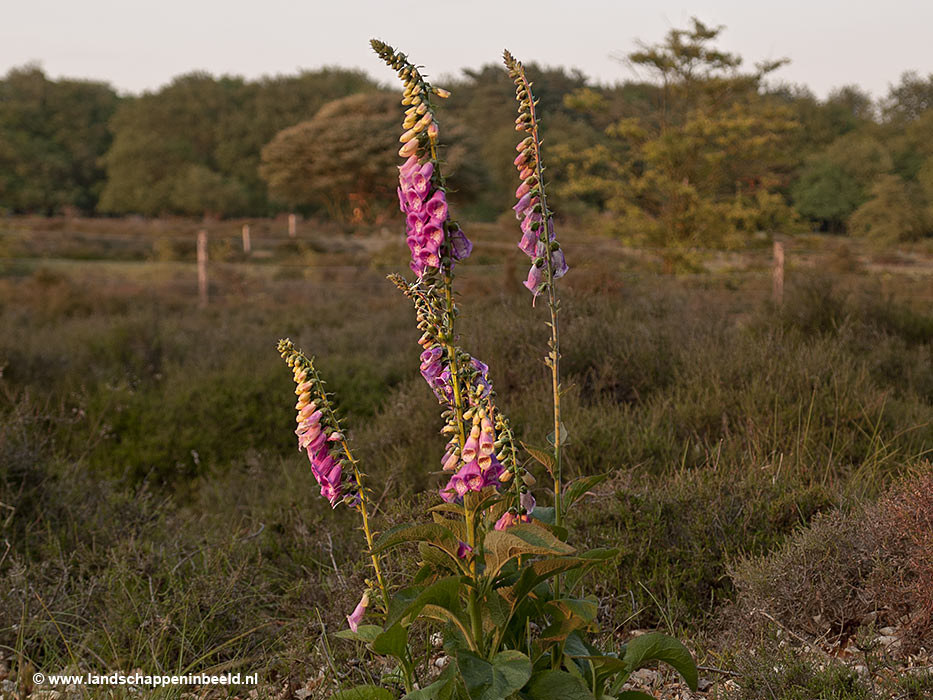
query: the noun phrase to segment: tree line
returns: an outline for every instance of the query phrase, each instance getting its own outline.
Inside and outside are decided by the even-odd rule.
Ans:
[[[635,242],[667,246],[739,244],[754,235],[815,229],[891,242],[933,236],[933,77],[907,73],[878,102],[856,86],[841,87],[820,100],[803,87],[777,83],[772,75],[782,61],[745,66],[741,57],[715,47],[723,27],[710,27],[695,19],[685,28],[672,30],[659,42],[642,45],[626,58],[638,77],[610,86],[593,84],[579,72],[529,66],[543,121],[551,186],[559,213],[581,224]],[[49,214],[71,212],[100,215],[267,216],[287,208],[344,221],[371,222],[386,217],[395,198],[396,132],[401,110],[397,96],[358,71],[331,68],[257,80],[193,73],[181,76],[157,91],[123,97],[105,82],[49,79],[35,64],[10,70],[0,81],[0,212]],[[505,70],[489,64],[455,79],[440,117],[450,183],[467,207],[464,218],[493,219],[509,208],[514,188],[512,87]]]

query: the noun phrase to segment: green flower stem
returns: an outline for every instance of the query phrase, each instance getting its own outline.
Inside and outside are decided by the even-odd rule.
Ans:
[[[456,315],[453,297],[453,278],[452,265],[449,261],[443,268],[443,279],[445,306],[447,321],[444,336],[441,340],[445,346],[449,363],[459,444],[462,454],[466,441],[466,431],[459,361],[456,345],[455,321]],[[482,622],[477,593],[478,578],[476,561],[480,553],[477,544],[475,511],[464,498],[464,513],[467,543],[471,550],[469,569],[471,581],[467,604],[475,645],[481,650],[483,641]],[[432,139],[430,146],[431,158],[443,188],[445,183],[439,167],[436,146]]]
[[[547,364],[551,369],[552,381],[554,431],[554,468],[553,472],[554,488],[555,524],[560,527],[563,519],[561,457],[562,448],[561,439],[560,375],[559,368],[559,325],[558,320],[559,304],[554,286],[555,280],[551,254],[548,248],[545,258],[548,294],[548,303],[551,319],[550,324],[551,334]],[[536,113],[535,101],[522,64],[517,62],[517,68],[528,96],[531,133],[535,154],[536,172],[542,208],[543,224],[541,230],[546,244],[550,243],[548,232],[552,215],[548,208],[544,186],[541,152],[541,141]]]
[[[341,440],[341,445],[347,457],[353,467],[354,477],[357,485],[360,498],[359,507],[368,549],[381,594],[384,611],[388,613],[389,598],[387,588],[378,557],[373,551],[374,547],[374,539],[372,530],[370,526],[368,513],[366,491],[363,484],[363,475],[358,466],[357,460],[353,457],[345,440]]]
[[[382,598],[383,608],[387,615],[389,600],[387,588],[378,556],[373,552],[374,546],[374,538],[369,519],[366,490],[364,486],[364,475],[360,470],[358,461],[352,454],[345,437],[340,440],[341,448],[352,466],[360,500],[358,507],[362,520],[363,528],[371,560]],[[330,402],[323,389],[323,383],[314,366],[310,365],[306,368],[314,374],[318,397],[320,398],[322,410],[326,411],[332,425],[339,426],[339,422],[331,407]]]
[[[541,137],[536,112],[536,103],[522,63],[515,60],[506,51],[506,62],[517,71],[522,87],[527,95],[529,123],[535,157],[535,173],[542,209],[543,224],[539,231],[539,238],[546,244],[545,265],[551,335],[549,342],[549,351],[546,361],[551,370],[552,380],[553,421],[554,429],[553,449],[554,463],[552,476],[555,514],[555,523],[559,528],[563,522],[562,481],[562,465],[561,404],[559,330],[559,302],[556,294],[554,272],[549,234],[552,214],[548,208],[544,185],[541,151]],[[560,598],[562,585],[562,576],[556,575],[554,582],[554,598]],[[556,648],[552,654],[552,666],[557,669],[561,657]]]

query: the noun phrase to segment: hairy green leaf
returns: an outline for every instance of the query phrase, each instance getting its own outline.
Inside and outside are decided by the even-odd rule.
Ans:
[[[526,554],[551,555],[568,555],[574,552],[574,548],[561,541],[544,528],[533,523],[523,523],[501,531],[493,530],[488,532],[484,540],[487,574],[493,578],[507,561],[515,557]]]
[[[491,662],[467,651],[462,651],[457,654],[457,663],[471,700],[503,700],[522,688],[532,675],[532,663],[528,657],[516,650],[508,650],[498,653]]]
[[[531,700],[595,700],[593,695],[582,680],[565,671],[557,670],[547,670],[535,674],[527,688],[527,694]]]
[[[392,656],[404,661],[407,656],[408,629],[400,624],[394,624],[376,637],[372,643],[372,649],[376,654]]]
[[[341,630],[334,635],[339,638],[370,643],[380,634],[382,633],[383,629],[377,625],[359,625],[356,632],[349,629]]]
[[[427,542],[447,550],[452,548],[455,553],[458,542],[451,530],[437,523],[418,523],[416,524],[405,524],[397,526],[383,533],[374,544],[373,553],[377,554],[389,548],[407,542]]]
[[[336,692],[331,696],[330,700],[395,700],[394,695],[389,691],[376,685],[363,685]]]
[[[635,638],[626,645],[623,659],[630,671],[634,671],[655,660],[662,661],[676,669],[687,683],[691,690],[696,690],[698,681],[698,672],[692,656],[683,644],[675,638],[659,633],[649,633]]]
[[[593,475],[577,479],[566,487],[564,493],[564,507],[569,508],[591,489],[608,478],[608,473]]]

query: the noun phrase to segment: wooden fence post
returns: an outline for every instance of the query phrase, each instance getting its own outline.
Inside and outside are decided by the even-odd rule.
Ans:
[[[244,224],[242,228],[242,242],[243,252],[248,255],[251,251],[250,228],[250,224]]]
[[[772,294],[772,299],[775,304],[780,305],[783,303],[784,290],[785,258],[784,243],[775,239],[773,246]]]
[[[288,229],[289,237],[295,238],[296,234],[296,214],[288,214]]]
[[[199,303],[202,308],[206,308],[208,301],[208,280],[207,273],[208,251],[208,242],[207,231],[202,229],[197,233],[197,263],[198,279]]]

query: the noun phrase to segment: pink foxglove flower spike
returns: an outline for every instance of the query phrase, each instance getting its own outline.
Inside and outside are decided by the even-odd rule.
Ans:
[[[383,42],[373,39],[371,46],[387,64],[398,72],[405,86],[401,105],[407,107],[402,125],[400,156],[407,159],[399,168],[399,181],[398,194],[401,210],[406,216],[406,240],[412,255],[410,265],[413,272],[420,278],[432,270],[450,269],[454,263],[468,257],[473,247],[455,221],[450,220],[443,177],[439,170],[436,145],[439,133],[433,98],[447,98],[450,93],[427,83],[417,67],[411,64],[405,56]]]
[[[541,137],[535,99],[523,65],[505,50],[503,54],[505,66],[516,87],[516,98],[518,102],[518,115],[515,130],[528,134],[515,146],[518,153],[513,162],[518,172],[520,183],[515,193],[518,201],[513,208],[523,233],[517,247],[533,261],[524,284],[532,293],[536,301],[539,294],[546,293],[551,318],[549,324],[551,335],[546,363],[551,368],[554,428],[552,432],[555,523],[561,525],[563,512],[561,467],[562,445],[565,441],[560,406],[561,391],[559,365],[559,302],[555,289],[555,282],[566,274],[569,269],[562,249],[556,238],[552,213],[549,208],[545,190],[544,171],[541,155]],[[531,511],[519,502],[518,512]]]

